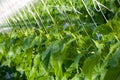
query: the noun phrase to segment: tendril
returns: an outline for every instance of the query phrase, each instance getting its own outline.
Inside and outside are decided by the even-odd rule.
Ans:
[[[100,12],[101,10],[100,5],[96,0],[92,0],[93,2],[94,7],[97,12]],[[97,7],[98,5],[98,9]]]

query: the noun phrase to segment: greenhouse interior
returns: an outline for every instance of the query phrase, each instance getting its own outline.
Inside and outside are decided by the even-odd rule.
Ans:
[[[0,0],[0,80],[120,80],[120,0]]]

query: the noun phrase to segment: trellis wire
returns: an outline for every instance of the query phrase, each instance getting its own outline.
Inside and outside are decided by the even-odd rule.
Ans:
[[[31,22],[31,21],[26,13],[26,10],[22,9],[23,10],[18,10],[17,13],[19,14],[15,14],[16,17],[16,21],[20,22],[18,21],[20,20],[19,17],[16,16],[20,16],[20,17],[22,20],[24,24],[25,25],[19,24],[21,23],[17,24],[14,22],[15,20],[14,18],[10,17],[13,22],[14,25],[17,26],[26,26],[26,28],[30,28],[28,27],[30,23],[31,26],[33,26]],[[37,23],[38,27],[40,28],[42,26],[46,32],[46,29],[44,23],[42,23],[41,17],[39,13],[38,13],[36,8],[34,4],[35,3],[32,3],[30,4],[34,11],[31,10],[31,8],[26,6],[28,11],[29,12],[32,17],[33,15],[34,20],[32,20],[32,22]],[[96,0],[92,0],[93,6],[94,4],[94,8],[97,12],[101,12],[102,15],[106,22],[108,22],[108,21],[101,8],[103,7],[104,8],[112,12],[110,9],[98,1]],[[84,0],[79,0],[82,1],[82,2],[81,6],[82,4],[85,8],[88,14],[91,18],[91,19],[93,22],[93,23],[95,26],[96,28],[98,26],[94,18],[93,19],[93,15],[90,13],[89,9],[86,4]],[[46,2],[43,0],[37,2],[41,2],[46,10],[46,11],[50,17],[54,24],[55,26],[56,22],[50,12],[49,9],[46,4],[48,0],[46,0]],[[78,10],[76,9],[74,5],[73,5],[71,0],[69,0],[69,2],[76,15],[82,15],[82,13]],[[72,25],[71,21],[70,16],[69,18],[65,10],[64,9],[62,13],[67,17],[68,20]],[[79,25],[80,23],[83,27],[87,35],[89,36],[89,35],[86,29],[85,30],[84,25],[81,21],[79,17]],[[9,24],[5,27],[9,26],[13,26],[12,25],[8,19],[6,17],[6,22]],[[61,6],[66,6],[62,4],[61,0],[57,0],[58,2]],[[26,16],[29,23],[29,24],[25,22],[24,16]],[[61,9],[58,7],[57,6],[58,11],[58,13]],[[118,0],[117,1],[119,5],[120,3],[120,1]],[[53,0],[56,5],[57,5],[56,1]],[[25,14],[20,13],[22,12]],[[36,13],[37,15],[38,16],[35,15]],[[41,24],[39,22],[40,20]],[[12,10],[14,10],[13,8]],[[3,26],[5,26],[4,24]]]

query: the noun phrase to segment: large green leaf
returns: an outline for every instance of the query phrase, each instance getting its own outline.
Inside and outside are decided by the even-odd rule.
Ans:
[[[99,63],[100,59],[100,55],[96,54],[96,55],[90,57],[85,60],[84,64],[82,69],[83,69],[84,74],[86,74],[89,80],[92,80],[93,73],[95,66]]]

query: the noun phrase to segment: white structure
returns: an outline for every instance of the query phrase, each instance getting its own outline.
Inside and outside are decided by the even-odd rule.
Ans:
[[[0,0],[0,24],[4,23],[4,19],[5,21],[8,17],[9,19],[9,16],[13,15],[16,11],[22,8],[32,2],[34,0]]]

